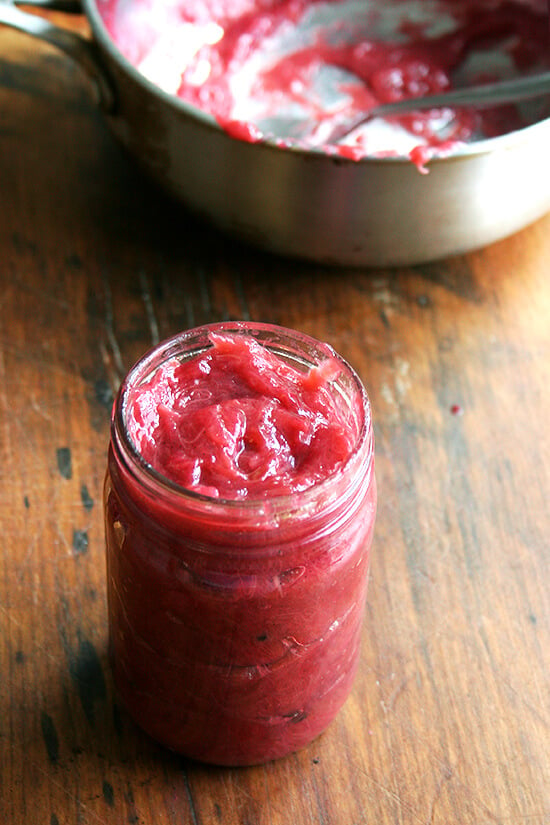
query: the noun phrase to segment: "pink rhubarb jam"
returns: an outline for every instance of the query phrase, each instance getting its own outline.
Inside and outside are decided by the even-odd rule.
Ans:
[[[356,374],[331,348],[301,334],[268,325],[229,323],[192,330],[160,345],[133,368],[122,385],[114,409],[105,496],[110,640],[114,679],[123,702],[138,724],[159,742],[190,757],[217,764],[240,765],[268,761],[305,746],[329,724],[349,694],[357,666],[376,506],[372,425],[367,395]]]
[[[548,5],[546,0],[378,0],[263,0],[131,0],[97,0],[98,8],[110,37],[127,60],[156,85],[213,116],[230,135],[249,142],[272,138],[307,148],[321,147],[349,158],[407,156],[420,167],[434,154],[444,156],[462,143],[513,131],[547,115],[547,108],[506,106],[487,108],[434,109],[371,122],[352,132],[343,144],[332,144],[333,127],[349,126],[380,104],[447,91],[451,88],[498,80],[502,77],[532,73],[549,66],[548,33]]]

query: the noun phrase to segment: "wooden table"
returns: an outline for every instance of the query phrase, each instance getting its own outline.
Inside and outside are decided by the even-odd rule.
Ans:
[[[242,247],[180,210],[148,183],[116,145],[92,103],[86,83],[67,58],[24,37],[0,31],[0,426],[2,544],[0,576],[0,822],[4,825],[114,824],[169,825],[538,825],[550,822],[549,644],[550,442],[550,217],[483,251],[443,262],[395,270],[343,271],[279,260]],[[251,769],[214,769],[186,762],[145,738],[116,703],[107,658],[102,488],[112,397],[125,371],[150,345],[182,328],[226,318],[254,319],[294,327],[330,342],[358,369],[370,392],[376,420],[379,507],[360,671],[351,697],[331,728],[306,750],[275,763]]]

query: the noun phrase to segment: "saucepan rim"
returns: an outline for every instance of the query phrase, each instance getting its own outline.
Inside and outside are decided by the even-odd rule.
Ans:
[[[213,116],[181,98],[164,90],[146,77],[124,56],[109,33],[98,8],[96,0],[81,0],[83,9],[92,29],[93,36],[100,46],[110,54],[131,78],[149,93],[160,98],[168,105],[217,132],[224,133],[224,129]],[[534,137],[539,133],[550,129],[550,116],[519,129],[498,136],[487,138],[464,144],[448,154],[436,155],[429,160],[429,164],[457,162],[470,157],[491,154],[498,150],[507,150]],[[390,165],[401,164],[412,165],[408,156],[382,156],[366,155],[357,159],[347,157],[337,153],[333,154],[320,148],[301,146],[297,144],[286,144],[282,146],[280,140],[266,136],[259,141],[249,143],[251,147],[264,147],[269,150],[286,151],[309,158],[315,157],[340,164],[352,164],[361,166],[375,164]],[[228,139],[234,139],[226,133]]]

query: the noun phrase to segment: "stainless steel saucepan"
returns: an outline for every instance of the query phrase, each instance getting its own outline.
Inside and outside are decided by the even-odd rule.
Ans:
[[[152,84],[122,56],[108,34],[94,0],[82,0],[82,6],[70,0],[35,0],[34,6],[84,12],[93,32],[89,40],[18,8],[13,1],[0,0],[0,23],[47,41],[71,55],[92,79],[98,102],[113,132],[149,175],[191,208],[224,230],[256,246],[285,255],[345,266],[386,266],[418,263],[476,249],[513,233],[550,211],[550,117],[515,132],[470,144],[450,156],[431,159],[428,174],[423,174],[406,158],[365,158],[358,161],[298,148],[283,148],[272,141],[249,143],[230,137],[210,116]]]

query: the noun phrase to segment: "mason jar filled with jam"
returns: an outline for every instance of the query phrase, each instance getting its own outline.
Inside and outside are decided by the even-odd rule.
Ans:
[[[356,373],[331,347],[298,332],[266,324],[229,322],[188,330],[159,345],[135,365],[123,382],[114,405],[105,492],[110,653],[117,692],[134,720],[157,741],[191,758],[220,765],[260,764],[304,747],[327,727],[350,693],[358,662],[376,505],[372,419],[367,393]]]

